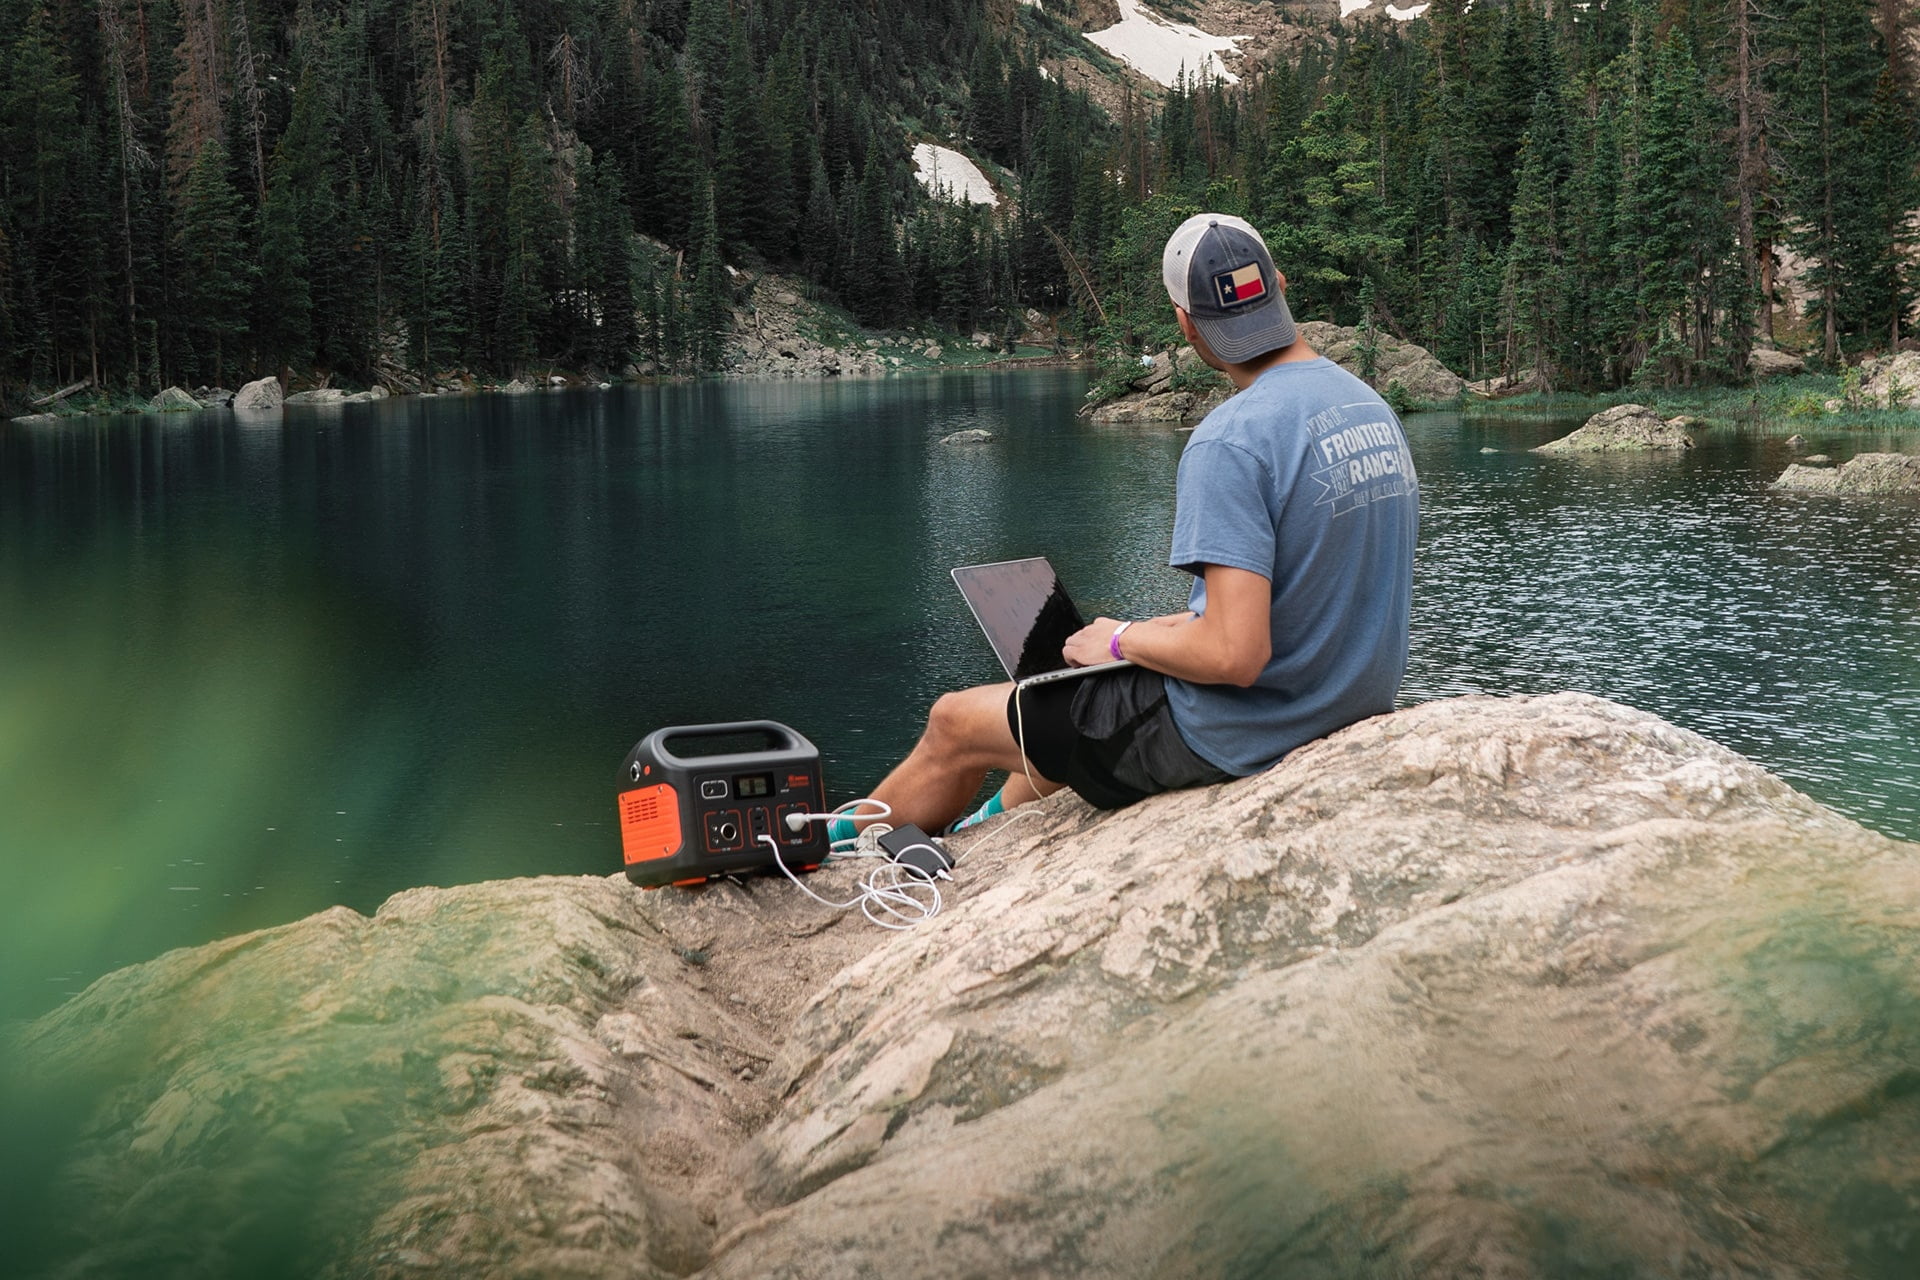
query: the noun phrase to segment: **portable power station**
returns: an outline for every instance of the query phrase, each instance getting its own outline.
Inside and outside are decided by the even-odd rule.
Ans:
[[[660,728],[636,744],[621,767],[618,804],[625,873],[632,882],[647,888],[698,883],[713,876],[775,866],[774,853],[760,837],[769,835],[778,843],[780,859],[791,871],[813,870],[830,854],[825,821],[800,822],[797,832],[786,823],[788,814],[825,812],[824,784],[818,751],[804,736],[777,722],[760,720]]]

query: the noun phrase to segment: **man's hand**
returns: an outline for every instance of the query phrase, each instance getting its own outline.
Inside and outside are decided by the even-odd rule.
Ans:
[[[1120,622],[1102,616],[1071,636],[1063,647],[1063,656],[1071,666],[1085,666],[1112,661],[1111,638]],[[1191,610],[1137,621],[1135,627],[1160,627],[1179,626],[1193,622],[1197,616]]]
[[[1117,620],[1101,617],[1070,636],[1063,647],[1063,656],[1071,666],[1087,666],[1114,660],[1110,648],[1111,637],[1119,624]]]
[[[1202,567],[1209,602],[1205,616],[1182,613],[1144,621],[1127,632],[1120,641],[1123,654],[1137,665],[1195,683],[1248,686],[1258,678],[1271,656],[1271,587],[1265,576],[1241,569],[1209,564]],[[1074,634],[1063,647],[1063,655],[1071,665],[1084,666],[1112,660],[1108,646],[1118,622],[1103,616]]]

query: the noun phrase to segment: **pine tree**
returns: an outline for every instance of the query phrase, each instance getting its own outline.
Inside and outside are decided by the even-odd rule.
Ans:
[[[463,338],[464,302],[467,290],[462,270],[468,258],[462,218],[455,192],[456,155],[450,135],[444,135],[429,170],[420,174],[414,200],[415,213],[409,233],[404,312],[409,332],[409,357],[412,368],[429,377],[458,357]]]
[[[781,238],[767,250],[775,259],[792,259],[798,247],[812,158],[807,142],[810,134],[803,57],[798,39],[790,31],[768,68],[762,108],[769,149],[769,167],[761,182],[760,197],[767,205],[767,220]]]
[[[1824,359],[1839,360],[1839,338],[1852,283],[1862,269],[1855,227],[1876,218],[1872,165],[1863,134],[1881,59],[1866,9],[1854,0],[1780,0],[1775,41],[1796,54],[1773,69],[1778,108],[1775,180],[1786,222],[1784,239],[1809,263],[1804,281],[1818,295],[1811,309],[1822,319]]]
[[[229,158],[226,147],[216,137],[205,141],[187,177],[174,234],[180,285],[181,340],[187,353],[182,372],[218,382],[224,377],[225,360],[246,330],[246,313],[255,274],[244,248],[247,243],[241,201],[228,179]]]
[[[691,0],[686,41],[687,85],[687,102],[696,133],[710,139],[719,121],[718,107],[722,99],[729,60],[729,50],[736,25],[731,16],[728,0]]]
[[[1357,317],[1359,279],[1377,272],[1398,253],[1401,244],[1378,188],[1368,140],[1354,128],[1352,102],[1346,95],[1330,95],[1306,120],[1299,135],[1282,148],[1277,162],[1282,177],[1274,184],[1298,182],[1299,196],[1291,205],[1295,214],[1275,225],[1269,239],[1270,248],[1301,305],[1316,316],[1345,322]]]
[[[834,267],[840,262],[842,254],[839,231],[839,220],[833,193],[823,161],[815,147],[812,157],[805,210],[801,224],[802,262],[808,274],[816,279],[831,280]]]
[[[550,227],[556,214],[551,201],[550,157],[539,120],[530,114],[522,120],[511,154],[502,248],[500,299],[494,353],[501,369],[519,371],[539,352],[548,322],[552,295],[546,281],[548,254],[558,238]]]
[[[671,264],[660,280],[660,355],[657,367],[664,372],[674,375],[682,371],[687,358],[687,330],[688,320],[684,294],[680,286],[676,270]]]
[[[1730,309],[1745,305],[1745,297],[1725,287],[1735,275],[1729,172],[1718,139],[1718,120],[1708,112],[1709,95],[1683,35],[1674,30],[1661,45],[1654,59],[1650,91],[1640,121],[1637,170],[1634,183],[1636,251],[1641,263],[1638,302],[1645,366],[1640,377],[1665,384],[1690,383],[1716,353],[1716,328]]]
[[[687,247],[693,236],[698,195],[704,186],[701,164],[691,131],[683,79],[671,65],[655,64],[648,73],[645,92],[646,110],[642,125],[644,178],[637,190],[635,217],[640,228],[674,246]]]
[[[307,279],[307,259],[300,235],[298,208],[288,167],[281,152],[277,150],[270,165],[267,198],[259,210],[253,316],[253,345],[264,369],[304,367],[312,356],[310,331],[311,301]]]
[[[846,304],[864,324],[879,326],[893,323],[901,314],[906,285],[893,219],[889,163],[877,139],[868,149],[865,167],[854,196],[848,228],[843,247],[842,279]]]
[[[1567,165],[1561,108],[1556,94],[1541,92],[1520,152],[1520,175],[1510,218],[1512,237],[1507,256],[1505,294],[1508,337],[1505,362],[1509,375],[1530,368],[1535,385],[1549,392],[1562,383],[1559,365],[1565,350],[1560,305],[1566,280],[1561,204]]]
[[[1900,82],[1891,57],[1877,78],[1871,105],[1862,124],[1861,139],[1867,194],[1873,216],[1862,219],[1855,233],[1860,241],[1854,313],[1858,315],[1863,337],[1884,333],[1890,350],[1897,347],[1902,337],[1902,320],[1914,303],[1920,278],[1912,250],[1920,236],[1913,225],[1913,211],[1920,202],[1920,135],[1913,96]]]
[[[581,305],[580,319],[585,335],[581,353],[600,368],[617,371],[627,364],[636,338],[631,222],[618,169],[610,160],[594,164],[590,159],[582,162],[578,177],[580,188],[574,211],[573,229],[575,294]]]
[[[1005,162],[1011,136],[1008,99],[1004,68],[997,44],[990,39],[982,38],[977,42],[967,77],[969,94],[965,120],[968,137],[981,152]]]
[[[778,256],[791,235],[791,209],[767,198],[770,173],[776,172],[764,114],[764,101],[742,26],[737,20],[731,25],[726,68],[717,109],[717,135],[713,184],[716,209],[720,212],[723,244],[736,251],[749,247],[769,256]]]
[[[714,212],[712,191],[710,187],[703,202],[699,235],[700,244],[688,307],[688,321],[694,365],[698,372],[713,372],[721,369],[726,336],[730,328],[731,312],[731,289],[726,268],[721,255],[719,235]]]
[[[290,120],[279,144],[295,202],[299,237],[305,256],[310,294],[314,359],[324,366],[357,369],[364,364],[372,337],[365,280],[360,276],[353,201],[356,191],[352,168],[338,146],[338,119],[330,107],[321,67],[310,64],[303,72],[294,93]]]
[[[62,363],[63,338],[69,338],[78,318],[61,313],[60,303],[68,293],[56,281],[64,266],[81,248],[62,216],[68,207],[68,193],[82,151],[77,84],[55,42],[47,9],[36,6],[6,62],[4,81],[0,81],[0,136],[8,171],[4,192],[12,217],[16,342],[30,353],[26,369],[27,379],[60,377],[72,371],[71,363]]]

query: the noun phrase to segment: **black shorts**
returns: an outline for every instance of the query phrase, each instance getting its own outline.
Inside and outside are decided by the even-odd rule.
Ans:
[[[1160,792],[1230,780],[1234,776],[1205,761],[1187,746],[1174,723],[1162,675],[1136,666],[1108,673],[1043,684],[1011,693],[1006,707],[1009,726],[1033,767],[1048,779],[1069,786],[1098,809],[1118,809]]]

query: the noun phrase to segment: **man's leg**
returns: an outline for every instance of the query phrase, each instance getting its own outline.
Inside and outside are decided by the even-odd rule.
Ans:
[[[935,833],[961,815],[991,769],[1006,770],[1010,773],[1007,806],[1034,798],[1034,789],[1027,784],[1025,765],[1007,721],[1007,701],[1013,686],[999,683],[941,695],[932,708],[923,735],[909,756],[884,779],[871,795],[892,807],[892,825],[911,822]],[[1055,785],[1035,771],[1033,780],[1050,791]]]

